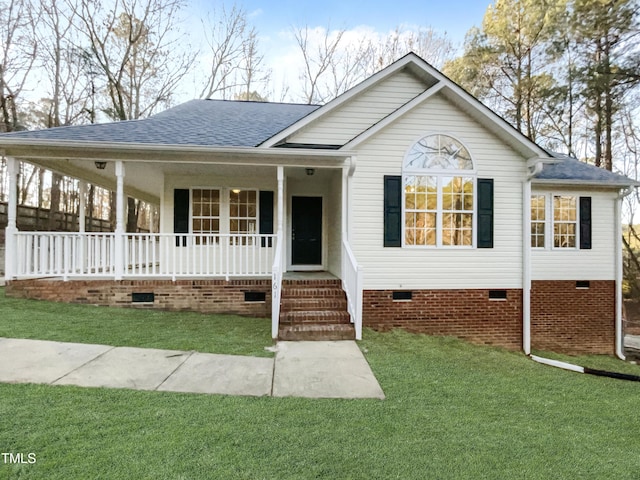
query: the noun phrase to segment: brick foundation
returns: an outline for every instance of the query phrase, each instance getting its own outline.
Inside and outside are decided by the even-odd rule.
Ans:
[[[8,282],[6,289],[6,295],[11,297],[37,299],[71,303],[167,310],[176,311],[195,311],[205,313],[230,313],[255,317],[271,317],[271,280],[178,280],[174,282],[169,280],[72,280],[67,282],[56,279],[39,279],[37,280],[16,280]],[[132,303],[132,293],[150,293],[155,293],[154,303]],[[266,297],[265,302],[245,302],[244,293],[249,292],[264,292]]]
[[[413,290],[411,300],[393,301],[393,290],[365,290],[363,297],[363,325],[381,331],[399,328],[412,332],[457,337],[479,344],[494,345],[516,350],[522,347],[522,291],[518,289],[507,289],[505,300],[489,300],[489,290],[481,289],[460,289],[458,290]]]
[[[531,326],[532,348],[567,353],[577,353],[614,354],[615,350],[615,281],[589,281],[589,288],[576,288],[576,281],[533,281],[531,297]]]

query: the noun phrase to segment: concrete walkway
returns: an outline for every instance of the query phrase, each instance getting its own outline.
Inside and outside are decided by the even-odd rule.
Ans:
[[[54,385],[75,385],[80,386],[233,395],[323,398],[384,398],[384,394],[355,341],[310,342],[278,342],[275,358],[265,358],[166,350],[55,342],[49,341],[0,338],[0,383],[42,383]]]

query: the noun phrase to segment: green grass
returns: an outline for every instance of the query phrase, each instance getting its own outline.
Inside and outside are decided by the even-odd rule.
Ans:
[[[5,337],[141,347],[259,356],[272,356],[264,347],[272,345],[270,320],[240,317],[233,315],[210,315],[188,312],[167,312],[148,310],[91,306],[9,298],[5,296],[5,289],[0,287],[0,337]]]
[[[640,384],[578,374],[540,365],[515,352],[470,345],[454,339],[414,335],[398,331],[384,334],[367,331],[360,345],[387,396],[386,400],[332,400],[255,398],[28,385],[0,385],[0,452],[36,453],[36,465],[0,465],[0,479],[236,479],[445,479],[612,479],[636,479],[640,470],[640,417],[637,413]],[[617,370],[624,364],[612,358],[591,358],[598,361],[598,368]],[[625,366],[637,374],[640,367]],[[0,326],[9,323],[3,314]],[[577,363],[588,358],[571,358]]]

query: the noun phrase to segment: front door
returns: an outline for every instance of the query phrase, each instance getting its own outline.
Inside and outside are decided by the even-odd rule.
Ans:
[[[291,217],[292,221],[292,248],[291,252],[292,258],[292,265],[322,265],[322,197],[314,197],[292,196],[292,213]]]

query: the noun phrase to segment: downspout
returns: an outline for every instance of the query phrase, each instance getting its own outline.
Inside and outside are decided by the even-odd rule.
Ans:
[[[535,158],[528,161],[527,164],[529,171],[526,178],[523,182],[523,223],[522,260],[523,322],[523,330],[522,347],[525,354],[530,356],[531,350],[531,249],[530,243],[531,227],[531,210],[530,206],[531,198],[531,179],[540,173],[543,167],[545,159]]]
[[[622,223],[621,219],[622,201],[625,197],[632,193],[635,187],[630,186],[619,193],[616,199],[615,206],[615,212],[614,216],[615,226],[614,230],[617,241],[615,243],[615,284],[616,294],[615,303],[616,307],[615,314],[615,330],[616,338],[615,353],[618,358],[625,361],[624,348],[624,335],[622,325],[622,293],[623,271],[622,236]]]

